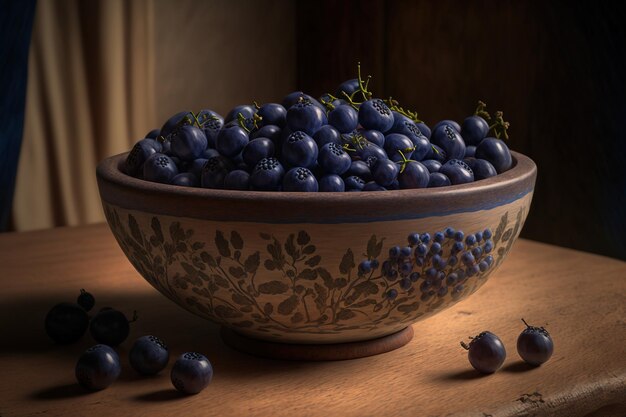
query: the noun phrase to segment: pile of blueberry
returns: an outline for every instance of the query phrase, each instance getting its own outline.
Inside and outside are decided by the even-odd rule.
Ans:
[[[212,110],[184,111],[171,116],[161,128],[152,131],[134,145],[126,160],[123,168],[128,175],[150,181],[184,186],[234,190],[328,192],[355,191],[374,191],[436,187],[467,183],[491,177],[512,168],[512,156],[506,144],[508,123],[504,121],[502,112],[497,112],[493,120],[487,112],[485,104],[480,101],[474,115],[468,117],[461,123],[444,119],[430,128],[411,111],[400,107],[396,100],[375,98],[368,88],[370,78],[362,79],[359,65],[358,78],[343,82],[334,94],[327,93],[318,99],[299,91],[288,94],[280,103],[241,105],[234,108],[224,118]]]
[[[60,303],[53,307],[45,317],[45,330],[49,337],[57,343],[66,344],[78,341],[85,333],[88,327],[91,335],[98,343],[81,354],[75,368],[76,380],[84,387],[91,390],[101,390],[111,385],[121,374],[121,365],[119,356],[114,348],[124,342],[128,337],[130,329],[129,324],[137,319],[136,311],[133,318],[130,322],[123,313],[110,307],[103,307],[91,320],[87,313],[95,304],[95,297],[82,289],[76,303]],[[196,394],[206,387],[211,381],[213,374],[212,365],[205,356],[194,352],[188,352],[181,355],[173,365],[170,376],[172,383],[177,390],[186,394]],[[164,369],[169,361],[169,349],[163,341],[151,334],[139,338],[135,341],[129,353],[129,361],[132,368],[141,375],[155,375]]]
[[[465,342],[461,342],[461,346],[468,351],[468,358],[473,368],[482,373],[491,374],[498,370],[502,365],[506,357],[506,350],[503,343],[500,338],[491,332],[484,331],[472,338],[468,346]],[[521,321],[527,326],[519,336],[517,340],[517,351],[521,358],[530,366],[539,366],[548,361],[552,354],[554,348],[553,341],[548,331],[543,327],[536,327],[528,325],[524,319]]]

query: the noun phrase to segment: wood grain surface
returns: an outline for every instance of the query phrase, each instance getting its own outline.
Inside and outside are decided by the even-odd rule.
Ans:
[[[133,270],[105,225],[0,235],[0,416],[91,416],[126,415],[155,417],[176,415],[255,416],[486,416],[621,416],[626,415],[626,263],[615,260],[524,240],[518,241],[504,264],[479,292],[452,308],[413,326],[415,338],[403,348],[373,357],[337,362],[292,362],[257,358],[235,351],[221,341],[218,327],[190,314],[161,296]],[[106,390],[90,394],[75,384],[73,368],[79,353],[94,343],[89,334],[73,346],[55,346],[43,333],[43,318],[51,306],[60,301],[73,301],[82,287],[96,295],[96,307],[113,306],[129,314],[138,309],[140,319],[133,324],[130,337],[119,349],[124,368],[119,380]],[[169,380],[169,367],[157,377],[147,378],[136,376],[127,363],[127,353],[135,337],[153,333],[168,342],[173,357],[192,349],[206,354],[214,365],[215,376],[211,385],[197,396],[183,397],[174,391]],[[500,372],[482,377],[472,370],[458,342],[485,329],[500,335],[509,354]],[[515,341],[522,328],[521,317],[534,324],[547,326],[555,341],[555,353],[549,362],[538,368],[527,368],[515,353]]]

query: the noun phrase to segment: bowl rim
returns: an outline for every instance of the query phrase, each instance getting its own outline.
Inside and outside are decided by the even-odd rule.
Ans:
[[[101,199],[105,202],[133,209],[145,209],[159,214],[185,215],[190,217],[228,220],[253,221],[274,218],[278,212],[287,217],[286,222],[297,222],[311,218],[322,222],[365,221],[374,219],[409,218],[418,213],[429,213],[446,214],[446,209],[460,211],[485,209],[513,201],[533,191],[537,172],[536,164],[528,157],[512,150],[513,166],[507,171],[490,178],[465,184],[434,188],[391,190],[376,192],[313,192],[251,191],[228,190],[178,186],[147,181],[127,175],[120,168],[129,152],[107,157],[98,164],[96,172]],[[381,212],[378,216],[363,208],[373,208]],[[231,212],[225,212],[223,204],[230,204]],[[338,213],[325,212],[330,210]]]

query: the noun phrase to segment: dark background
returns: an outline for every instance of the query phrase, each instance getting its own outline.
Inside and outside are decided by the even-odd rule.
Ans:
[[[371,88],[378,97],[394,96],[404,106],[415,110],[431,126],[440,119],[449,118],[461,121],[473,112],[478,99],[486,101],[489,111],[502,110],[511,125],[509,147],[531,157],[538,165],[538,177],[532,207],[523,232],[523,237],[619,258],[626,260],[626,137],[622,125],[626,118],[626,2],[510,1],[411,1],[405,0],[369,1],[324,1],[297,1],[297,82],[300,89],[317,96],[345,80],[356,76],[356,62],[361,61],[363,73],[372,75]]]

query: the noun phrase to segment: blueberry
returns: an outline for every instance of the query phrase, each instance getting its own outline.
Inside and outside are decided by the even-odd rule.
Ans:
[[[228,172],[224,179],[224,188],[232,190],[248,190],[250,187],[250,174],[244,170],[239,169]]]
[[[519,336],[517,340],[517,351],[524,361],[533,366],[538,366],[549,360],[553,352],[553,341],[550,335],[546,329],[542,327],[535,327],[528,325],[524,319],[522,319],[526,327]]]
[[[240,126],[236,125],[226,126],[221,129],[217,137],[216,149],[223,155],[227,157],[233,157],[241,153],[245,146],[248,144],[249,140],[248,132]]]
[[[283,177],[285,172],[283,167],[279,161],[274,157],[262,159],[255,167],[250,177],[250,182],[252,190],[271,191],[276,191],[280,189]]]
[[[281,128],[275,125],[265,125],[256,130],[251,132],[249,136],[250,140],[261,138],[267,138],[271,140],[276,144],[280,141],[280,137],[282,132]]]
[[[162,145],[158,142],[152,139],[142,139],[135,144],[125,160],[124,169],[127,174],[135,177],[142,173],[144,163],[153,154],[162,152]]]
[[[484,260],[488,263],[488,264],[490,267],[493,263],[493,256],[491,255],[487,255],[489,256],[486,256]]]
[[[331,110],[328,115],[328,123],[337,129],[341,133],[348,133],[353,131],[357,127],[358,123],[358,112],[354,108],[349,105],[340,105]]]
[[[483,233],[479,231],[474,234],[475,237],[477,242],[481,242],[483,238]]]
[[[498,175],[496,170],[491,163],[483,159],[469,158],[463,159],[468,165],[472,171],[474,175],[474,180],[480,180],[492,177]]]
[[[423,284],[420,284],[420,291],[424,293],[428,292],[432,287],[433,283],[431,280],[427,279],[426,280],[421,283]]]
[[[447,264],[451,266],[455,266],[458,262],[458,258],[454,255],[452,255],[448,257]]]
[[[396,178],[399,172],[398,166],[392,161],[388,159],[384,159],[382,160],[378,160],[374,165],[372,171],[372,176],[375,182],[381,186],[385,187],[391,185]]]
[[[461,132],[461,127],[456,121],[447,119],[446,120],[442,120],[433,126],[432,130],[433,132],[441,126],[444,125],[451,125],[457,132]]]
[[[369,182],[371,179],[371,171],[369,166],[364,161],[359,160],[352,161],[349,169],[344,173],[344,177],[352,176],[356,176],[362,179],[366,182]]]
[[[209,159],[215,156],[220,156],[220,154],[216,149],[212,148],[207,148],[203,153],[200,159],[208,160]]]
[[[371,261],[367,260],[363,260],[359,265],[359,272],[362,274],[367,274],[371,272],[372,270],[372,268]]]
[[[439,172],[445,175],[449,178],[451,183],[455,185],[460,184],[468,183],[474,181],[473,173],[470,167],[464,162],[458,159],[451,159],[444,163],[441,168]]]
[[[362,129],[358,132],[369,142],[376,145],[381,148],[384,148],[385,138],[384,134],[376,130],[370,130]]]
[[[442,248],[440,243],[436,241],[435,241],[431,244],[430,251],[433,254],[437,254],[441,252]]]
[[[68,344],[78,341],[84,334],[89,324],[89,318],[85,310],[77,304],[63,302],[56,305],[48,312],[45,318],[45,330],[48,336],[57,343],[62,344]]]
[[[459,132],[450,124],[443,124],[433,130],[430,140],[433,144],[439,146],[446,152],[448,159],[462,159],[465,155],[465,144]]]
[[[145,375],[155,375],[165,368],[169,360],[169,352],[168,348],[163,341],[156,337],[151,335],[147,335],[139,338],[135,341],[129,353],[129,360],[133,369],[139,373]]]
[[[486,239],[490,239],[492,237],[492,233],[491,229],[488,228],[483,231],[483,237]]]
[[[422,134],[423,135],[428,139],[430,139],[432,131],[431,130],[424,122],[417,122],[416,125]]]
[[[436,242],[441,243],[444,241],[445,237],[445,236],[443,232],[436,232],[434,235],[433,240]]]
[[[282,105],[275,103],[265,103],[257,110],[257,114],[262,118],[261,123],[263,126],[268,125],[272,125],[277,126],[281,128],[285,126],[286,120],[287,111]]]
[[[428,186],[430,179],[430,174],[427,168],[419,162],[415,161],[411,161],[405,164],[404,163],[404,168],[398,175],[398,181],[401,189],[407,189],[425,188]]]
[[[282,161],[288,165],[294,167],[302,167],[309,168],[313,167],[318,157],[318,147],[314,140],[306,133],[302,131],[294,131],[282,145]]]
[[[348,176],[344,181],[346,189],[346,191],[362,191],[365,185],[366,184],[364,180],[357,176]]]
[[[402,161],[403,157],[407,159],[411,159],[411,156],[414,150],[414,146],[410,139],[406,136],[402,134],[396,133],[392,133],[385,136],[385,140],[384,149],[387,154],[389,159],[395,162]]]
[[[386,297],[390,300],[394,300],[397,296],[398,294],[397,290],[393,289],[389,289],[386,293]]]
[[[472,252],[472,255],[476,258],[480,258],[483,252],[482,248],[479,246],[477,246],[473,248],[471,252]]]
[[[412,285],[412,282],[410,278],[409,278],[406,277],[401,280],[400,279],[400,284],[399,284],[401,289],[406,290],[410,289]]]
[[[181,127],[187,125],[192,125],[194,122],[193,113],[189,111],[184,111],[177,113],[169,118],[160,129],[160,136],[169,140],[169,136],[176,130]]]
[[[394,112],[394,124],[390,132],[401,134],[409,138],[413,145],[412,159],[420,161],[431,151],[431,144],[427,137],[422,134],[422,133],[415,123],[407,117],[396,112]]]
[[[468,267],[466,271],[467,275],[471,277],[472,276],[477,275],[480,270],[479,266],[476,264],[469,266]]]
[[[413,246],[418,244],[420,242],[420,238],[418,233],[412,233],[410,234],[409,234],[407,239],[409,244]]]
[[[360,89],[359,80],[355,78],[355,79],[346,80],[337,87],[336,94],[337,97],[342,98],[346,96],[344,95],[350,96]]]
[[[259,137],[248,142],[242,150],[242,156],[243,160],[248,166],[253,167],[262,159],[274,156],[275,148],[274,143],[270,138]]]
[[[314,104],[312,100],[302,97],[288,109],[286,119],[287,125],[292,132],[303,131],[308,135],[312,135],[324,125],[328,122],[327,117],[324,110]]]
[[[223,122],[227,124],[234,121],[237,122],[240,114],[244,119],[248,119],[253,118],[256,112],[256,108],[251,105],[238,105],[231,109],[231,110],[226,116]]]
[[[435,278],[436,277],[438,272],[436,268],[432,267],[431,267],[427,269],[426,268],[425,274],[426,272],[427,277],[431,278]]]
[[[399,246],[394,246],[389,249],[389,257],[393,259],[397,258],[400,256],[401,250]]]
[[[364,128],[369,130],[371,129],[380,131],[381,133],[385,133],[392,128],[394,121],[393,114],[386,104],[381,99],[370,99],[360,105],[358,115],[359,124]]]
[[[173,177],[178,174],[178,169],[176,164],[172,158],[163,154],[158,153],[154,153],[146,160],[143,166],[143,177],[145,180],[163,183],[170,183]]]
[[[198,178],[200,178],[202,174],[202,170],[208,158],[197,158],[188,165],[187,170],[188,172],[193,174]],[[217,151],[213,150],[218,155]],[[216,155],[211,155],[214,156]]]
[[[350,157],[343,149],[340,145],[333,143],[329,143],[324,145],[319,152],[318,162],[324,171],[329,174],[343,175],[350,167],[352,162]]]
[[[430,173],[429,177],[429,181],[427,187],[430,188],[443,187],[451,185],[450,179],[445,175],[439,172],[433,172],[435,173]]]
[[[179,174],[172,178],[171,183],[173,185],[189,187],[198,187],[200,183],[197,176],[190,172],[179,173]]]
[[[302,167],[291,168],[284,176],[283,181],[283,191],[294,192],[317,192],[319,188],[317,180],[313,174],[309,169]]]
[[[99,343],[111,346],[116,346],[122,343],[128,337],[130,330],[129,321],[123,313],[114,309],[104,309],[99,311],[91,321],[89,328],[91,336]],[[136,319],[136,314],[133,320],[134,322]]]
[[[358,146],[353,150],[349,150],[352,159],[358,159],[363,161],[369,165],[370,169],[374,166],[376,162],[380,160],[384,160],[388,159],[387,152],[386,154],[385,150],[372,143],[367,142]]]
[[[474,265],[475,259],[474,255],[470,252],[464,252],[461,256],[461,258],[462,262],[468,266]]]
[[[466,237],[465,242],[466,244],[471,246],[472,245],[476,244],[476,236],[473,234],[471,234]]]
[[[464,159],[471,158],[475,157],[476,146],[468,145],[466,148],[465,152]]]
[[[485,272],[489,267],[489,264],[485,261],[484,260],[479,262],[478,266],[481,272]]]
[[[472,339],[468,346],[465,342],[461,342],[461,346],[468,351],[468,358],[472,366],[479,372],[487,374],[493,373],[501,367],[506,357],[506,351],[504,346],[500,339],[493,333],[485,331]]]
[[[341,146],[342,141],[340,132],[337,129],[330,125],[323,125],[313,136],[313,138],[320,149],[328,143],[334,143]]]
[[[446,284],[449,286],[452,286],[456,284],[458,280],[458,275],[455,273],[451,273],[447,276],[446,280]]]
[[[448,159],[447,154],[442,148],[436,145],[432,144],[428,152],[425,156],[424,159],[430,159],[435,160],[441,163],[443,163]]]
[[[156,140],[160,135],[160,129],[156,128],[158,129],[153,129],[145,135],[145,138],[154,139]]]
[[[428,233],[424,233],[420,235],[420,239],[422,243],[427,244],[430,242],[431,238],[430,234]]]
[[[487,240],[484,245],[484,249],[483,247],[484,253],[490,253],[493,249],[493,241],[491,240]]]
[[[416,255],[424,255],[427,253],[428,249],[426,245],[427,244],[421,243],[419,244],[418,244],[415,251]]]
[[[464,232],[459,230],[455,232],[454,237],[455,241],[460,242],[462,242],[464,238]]]
[[[197,394],[210,384],[213,376],[213,369],[211,364],[205,356],[194,352],[188,352],[181,355],[174,364],[171,371],[171,379],[172,383],[177,390],[186,394]]]
[[[438,172],[440,169],[442,164],[439,161],[431,159],[427,159],[429,160],[424,160],[420,162],[427,168],[430,173]]]
[[[202,156],[203,151],[207,148],[208,142],[206,136],[202,130],[194,126],[187,125],[178,129],[170,136],[171,148],[171,153],[175,156],[184,161],[191,161]]]
[[[412,250],[412,248],[407,246],[408,247],[402,247],[400,251],[400,255],[403,257],[407,258],[410,257]]]
[[[79,358],[75,367],[75,372],[76,378],[80,385],[91,390],[100,390],[108,387],[118,378],[121,372],[121,366],[118,354],[109,346],[98,344],[87,349]]]
[[[81,307],[86,311],[90,311],[93,307],[95,304],[95,299],[93,295],[85,290],[86,289],[81,289],[80,292],[79,296],[77,298],[77,304]]]
[[[220,189],[224,187],[224,182],[227,175],[233,168],[232,164],[230,160],[220,155],[221,156],[215,156],[208,159],[202,169],[200,180],[201,186],[205,188],[209,188]]]
[[[465,247],[464,243],[461,241],[455,241],[452,247],[451,253],[458,253],[462,251]]]
[[[479,116],[474,115],[468,117],[463,121],[460,133],[464,140],[467,145],[472,145],[476,146],[485,138],[489,131],[489,124],[483,118]]]
[[[448,294],[448,287],[444,285],[440,287],[437,292],[437,296],[441,298]]]
[[[373,181],[366,183],[362,190],[363,191],[386,191],[387,189]]]
[[[335,174],[329,174],[331,175],[326,175],[321,178],[318,183],[320,192],[341,192],[345,191],[345,183],[343,179],[339,176]]]
[[[482,159],[486,160],[492,164],[498,174],[507,171],[512,165],[512,157],[508,147],[502,140],[494,138],[485,138],[477,147],[475,155],[476,159]]]

